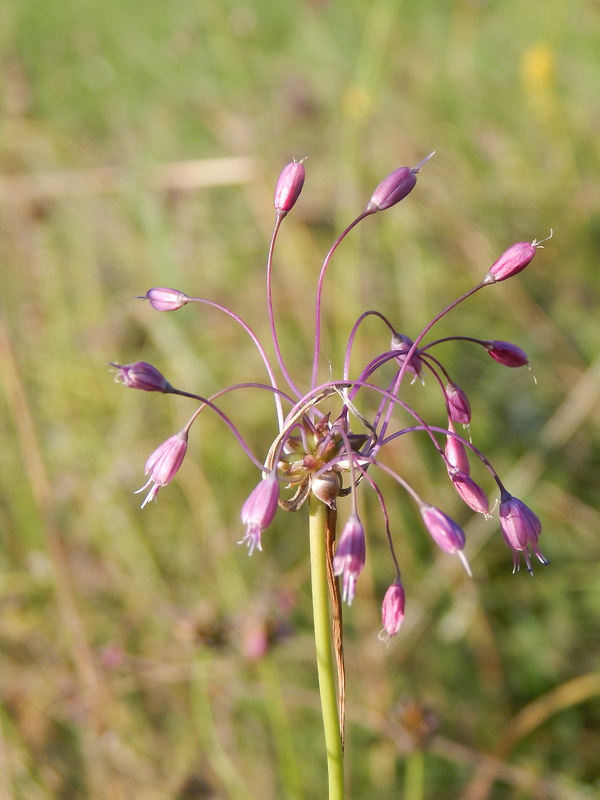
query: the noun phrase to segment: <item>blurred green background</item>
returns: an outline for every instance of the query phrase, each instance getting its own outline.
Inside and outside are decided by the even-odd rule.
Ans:
[[[334,237],[363,207],[380,178],[437,150],[410,199],[358,227],[337,254],[326,280],[324,351],[338,375],[352,321],[366,308],[378,308],[412,338],[437,311],[482,278],[492,261],[514,241],[554,236],[520,277],[483,291],[440,324],[438,332],[513,340],[528,352],[537,384],[527,370],[503,370],[477,348],[447,344],[439,354],[474,406],[471,433],[511,489],[535,509],[545,525],[541,545],[552,566],[514,575],[495,520],[483,523],[458,505],[442,466],[424,440],[402,440],[388,459],[423,495],[465,524],[474,579],[431,545],[408,499],[382,477],[408,598],[405,626],[388,649],[378,639],[380,601],[393,575],[379,510],[366,491],[361,498],[368,534],[368,563],[345,619],[348,684],[347,772],[351,798],[401,798],[407,763],[423,758],[426,798],[586,798],[600,795],[600,518],[600,378],[598,309],[600,76],[600,5],[596,2],[323,0],[168,0],[5,0],[0,6],[0,404],[0,798],[8,800],[291,798],[325,797],[325,768],[312,643],[305,512],[279,515],[252,559],[236,544],[242,533],[238,510],[259,476],[219,420],[204,412],[194,427],[185,464],[155,505],[139,510],[144,461],[159,443],[181,428],[194,409],[192,401],[130,391],[114,383],[107,361],[150,360],[177,386],[207,395],[232,382],[264,380],[264,369],[241,328],[203,305],[161,315],[134,298],[162,284],[228,304],[268,339],[264,302],[264,265],[273,218],[272,187],[283,165],[308,155],[305,192],[283,228],[275,263],[275,291],[283,345],[297,382],[307,383],[311,358],[314,286],[322,258]],[[229,395],[223,404],[261,456],[276,433],[271,402],[252,392]],[[406,393],[431,421],[445,424],[439,396],[431,381]],[[365,360],[387,348],[387,333],[372,322],[357,345]],[[254,648],[267,640],[267,654],[257,659]]]

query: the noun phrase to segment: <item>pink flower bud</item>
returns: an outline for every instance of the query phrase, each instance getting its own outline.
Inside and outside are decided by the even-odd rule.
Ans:
[[[445,552],[449,554],[458,554],[470,577],[471,571],[465,556],[462,552],[464,548],[466,541],[464,533],[461,527],[453,520],[439,509],[423,502],[420,509],[424,523],[429,533],[437,545]]]
[[[119,370],[114,379],[121,382],[127,387],[147,391],[155,391],[164,393],[172,391],[171,386],[158,369],[146,362],[140,361],[130,365],[122,365],[111,362],[111,366],[115,367]]]
[[[251,556],[255,548],[261,551],[261,533],[270,526],[277,510],[280,488],[276,475],[271,473],[257,485],[243,505],[241,512],[241,520],[247,526],[245,535],[239,543],[246,543]]]
[[[527,365],[529,364],[527,354],[519,347],[511,343],[502,341],[489,341],[484,344],[490,356],[499,363],[507,367],[515,368]]]
[[[445,454],[449,464],[453,467],[468,475],[470,472],[470,466],[465,446],[460,439],[452,435],[448,435],[445,448]],[[454,425],[450,419],[448,422],[448,429],[451,433],[455,433]]]
[[[164,441],[148,458],[145,467],[145,474],[150,476],[148,482],[135,493],[140,493],[146,489],[152,484],[150,491],[142,503],[142,508],[157,496],[159,489],[169,483],[174,478],[184,459],[187,450],[188,432],[184,430]]]
[[[471,509],[488,517],[489,513],[489,502],[487,496],[481,487],[467,474],[457,469],[452,469],[448,471],[454,487],[458,494]]]
[[[551,229],[550,236],[539,242],[534,239],[532,243],[522,242],[516,243],[506,250],[494,263],[490,268],[482,284],[491,284],[505,280],[517,274],[528,266],[535,255],[537,250],[541,245],[543,241],[547,241],[553,234]]]
[[[397,361],[401,366],[404,362],[407,354],[413,346],[413,341],[407,336],[397,333],[393,333],[391,341],[391,350],[398,351],[405,354],[397,357]],[[410,362],[406,368],[406,372],[410,372],[415,376],[414,381],[417,377],[421,378],[423,364],[417,348],[411,357]]]
[[[501,501],[499,511],[500,525],[504,540],[513,553],[513,573],[520,569],[520,554],[522,553],[528,572],[532,573],[529,550],[535,555],[544,566],[550,562],[541,554],[537,544],[541,529],[541,522],[532,510],[520,500],[503,489],[501,496]]]
[[[507,250],[503,254],[489,269],[488,275],[492,277],[494,282],[498,282],[513,276],[523,270],[531,261],[536,253],[536,249],[533,244],[525,242],[520,242],[513,245]]]
[[[388,589],[385,595],[382,606],[382,623],[386,633],[381,637],[388,640],[397,634],[403,622],[405,609],[405,591],[399,577]]]
[[[389,208],[404,199],[412,190],[416,184],[417,180],[416,176],[420,172],[422,167],[435,153],[431,153],[414,168],[402,167],[395,170],[391,173],[378,185],[366,207],[366,211],[372,213]]]
[[[357,514],[352,512],[342,531],[333,560],[333,571],[336,576],[343,575],[343,600],[351,605],[354,597],[356,580],[365,565],[366,555],[366,547],[364,529]]]
[[[396,204],[406,197],[412,190],[416,184],[417,180],[415,171],[407,167],[403,167],[395,170],[386,177],[377,187],[367,205],[367,210],[374,212],[387,209]]]
[[[148,299],[153,308],[158,311],[168,311],[177,310],[189,302],[190,298],[184,293],[174,289],[159,287],[161,288],[153,288],[148,291],[145,296],[138,299]]]
[[[471,410],[469,401],[463,390],[456,383],[449,382],[445,388],[445,392],[450,420],[458,424],[469,425],[471,420]]]
[[[303,160],[298,162],[294,161],[287,165],[281,172],[276,184],[274,196],[274,204],[276,211],[283,215],[287,214],[294,206],[302,190],[305,178],[305,169],[303,164]]]

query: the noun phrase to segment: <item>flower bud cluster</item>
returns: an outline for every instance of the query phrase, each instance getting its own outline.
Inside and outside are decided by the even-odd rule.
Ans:
[[[396,168],[377,186],[365,208],[336,240],[324,261],[318,278],[315,308],[315,342],[312,375],[302,388],[291,376],[279,340],[272,296],[272,258],[282,220],[296,206],[305,182],[304,161],[292,161],[281,172],[274,190],[275,223],[267,265],[267,304],[273,352],[278,372],[258,336],[242,318],[223,305],[167,287],[150,288],[143,297],[155,311],[177,311],[193,301],[228,315],[248,335],[263,361],[268,381],[233,385],[208,398],[174,388],[154,366],[141,361],[125,366],[116,363],[117,379],[130,388],[181,395],[200,403],[185,429],[162,443],[146,462],[147,483],[140,491],[149,489],[143,505],[156,498],[159,489],[172,481],[187,453],[189,428],[206,407],[218,415],[263,476],[240,509],[245,532],[241,542],[247,545],[249,554],[262,549],[262,535],[274,521],[277,510],[296,511],[308,500],[326,505],[330,520],[335,518],[340,501],[349,496],[352,506],[337,541],[332,566],[333,574],[341,579],[343,599],[351,605],[366,559],[366,532],[358,512],[358,487],[362,483],[374,490],[379,500],[395,575],[382,601],[382,638],[388,640],[399,632],[404,618],[406,598],[384,496],[373,475],[383,474],[407,492],[419,508],[423,526],[442,553],[459,557],[469,576],[471,572],[464,550],[467,542],[463,528],[440,508],[423,500],[403,476],[396,473],[383,458],[398,437],[416,433],[429,438],[458,498],[472,511],[490,518],[489,496],[471,475],[471,464],[479,463],[500,489],[499,522],[503,538],[513,553],[514,572],[523,558],[530,573],[532,554],[543,564],[549,563],[537,546],[542,526],[537,516],[523,502],[507,492],[487,458],[473,444],[458,433],[455,426],[471,426],[472,414],[470,399],[431,350],[446,341],[471,342],[485,349],[495,363],[511,369],[530,365],[526,352],[511,342],[457,336],[423,342],[433,325],[475,292],[515,276],[530,264],[541,244],[537,241],[512,244],[491,266],[481,283],[443,309],[413,338],[398,332],[392,321],[378,311],[365,311],[357,320],[348,339],[342,376],[320,379],[322,295],[329,263],[345,236],[366,217],[397,205],[415,189],[418,174],[430,155],[417,166]],[[232,421],[215,402],[222,395],[251,387],[268,393],[274,400],[278,432],[264,460],[258,459]],[[431,379],[440,391],[440,418],[429,422],[403,399],[404,376],[408,373],[413,381]],[[367,317],[374,317],[387,328],[385,337],[372,336],[369,342],[379,342],[369,362],[352,375],[354,341]],[[335,399],[341,404],[335,415],[324,405]],[[397,423],[396,411],[410,420],[404,429]]]

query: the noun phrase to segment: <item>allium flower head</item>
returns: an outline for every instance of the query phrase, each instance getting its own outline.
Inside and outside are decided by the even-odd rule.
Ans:
[[[481,463],[501,490],[500,521],[503,536],[513,552],[516,570],[521,554],[530,570],[530,554],[547,563],[536,545],[541,528],[537,516],[519,500],[508,494],[487,457],[472,442],[457,435],[455,425],[471,425],[472,414],[469,399],[437,354],[442,343],[478,345],[502,366],[515,367],[529,364],[525,352],[508,342],[462,335],[427,338],[434,325],[485,286],[491,286],[519,273],[532,261],[540,242],[514,244],[492,266],[482,281],[436,314],[412,337],[398,333],[398,322],[378,310],[363,310],[349,331],[340,374],[334,375],[330,360],[324,358],[322,340],[324,297],[330,262],[347,235],[366,217],[396,205],[414,189],[420,169],[429,156],[415,167],[394,169],[378,186],[364,209],[333,242],[318,273],[314,306],[314,345],[311,369],[305,374],[289,365],[279,337],[273,278],[275,246],[284,220],[299,199],[305,180],[305,164],[294,160],[281,171],[274,192],[275,220],[266,266],[266,299],[269,347],[241,316],[224,305],[170,288],[152,288],[144,296],[154,311],[174,311],[193,304],[202,304],[208,314],[223,314],[246,335],[260,357],[262,372],[254,380],[221,388],[209,397],[173,387],[156,368],[144,361],[125,366],[117,364],[117,379],[130,388],[180,395],[198,404],[183,432],[171,437],[152,454],[146,465],[148,495],[143,504],[156,497],[158,490],[172,480],[185,457],[189,429],[204,412],[216,414],[262,477],[242,507],[241,518],[246,529],[242,541],[251,553],[262,548],[261,536],[274,520],[277,510],[297,512],[307,503],[320,512],[310,516],[327,522],[328,545],[333,546],[338,507],[348,498],[352,509],[338,539],[331,569],[342,579],[344,601],[351,604],[366,555],[366,532],[357,512],[359,491],[373,491],[378,501],[390,556],[397,578],[387,591],[381,612],[386,635],[395,636],[402,622],[405,599],[384,488],[380,478],[402,489],[418,506],[425,528],[444,553],[458,555],[470,576],[470,569],[464,553],[466,538],[462,527],[439,508],[423,500],[406,478],[391,467],[388,453],[403,437],[416,436],[429,441],[442,471],[446,470],[459,497],[476,513],[490,516],[487,490],[471,478],[471,461]],[[220,403],[222,396],[242,392],[262,393],[274,407],[272,441],[258,455]],[[425,377],[438,405],[413,406],[406,401],[406,382]],[[370,353],[361,363],[357,353]],[[298,295],[293,302],[303,303],[306,297]]]

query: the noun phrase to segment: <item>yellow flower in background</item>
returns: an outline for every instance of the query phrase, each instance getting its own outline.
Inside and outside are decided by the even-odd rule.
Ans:
[[[546,92],[551,89],[554,81],[555,67],[555,60],[553,51],[547,43],[537,43],[526,49],[522,55],[520,68],[521,78],[524,88],[535,94],[541,94]]]
[[[350,119],[356,122],[362,122],[370,116],[373,105],[373,96],[363,87],[355,85],[348,88],[343,95],[342,105],[345,116]]]
[[[543,42],[539,42],[528,47],[522,54],[520,65],[520,73],[522,86],[533,111],[539,123],[546,129],[554,129],[559,117],[559,112],[557,107],[555,89],[555,54],[551,46]]]

